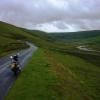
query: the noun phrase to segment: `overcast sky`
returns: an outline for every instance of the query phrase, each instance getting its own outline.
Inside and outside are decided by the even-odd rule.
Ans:
[[[73,31],[90,30],[95,30],[100,29],[100,0],[0,0],[0,20],[22,27],[30,29],[38,29],[50,32],[55,32],[67,31],[65,32]]]

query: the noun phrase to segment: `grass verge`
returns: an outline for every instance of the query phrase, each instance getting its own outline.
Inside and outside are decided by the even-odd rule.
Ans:
[[[56,74],[60,80],[61,84],[61,88],[60,89],[62,88],[63,90],[63,94],[62,92],[64,99],[62,100],[66,100],[68,97],[68,100],[99,100],[100,98],[100,94],[99,96],[100,90],[100,77],[99,79],[100,73],[100,67],[95,65],[91,63],[86,60],[82,59],[79,57],[74,56],[67,54],[66,55],[61,53],[53,52],[48,52],[49,57],[53,63],[56,67],[54,68],[53,66],[53,68],[57,74]]]
[[[53,90],[53,84],[54,86],[57,82],[55,75],[51,73],[50,67],[44,56],[44,54],[43,50],[39,49],[34,55],[31,61],[30,62],[21,74],[17,81],[16,82],[16,83],[11,90],[11,91],[6,98],[6,100],[53,100],[53,99],[55,100],[56,95],[57,95]]]
[[[5,44],[1,45],[0,46],[0,58],[4,56],[6,56],[14,52],[17,52],[18,50],[18,52],[23,49],[28,48],[29,48],[28,44],[27,46],[26,43],[22,42],[18,42],[14,41],[16,42],[9,42]]]
[[[99,100],[100,98],[100,94],[99,96],[100,90],[100,80],[99,78],[100,68],[92,64],[85,60],[78,57],[73,56],[68,54],[65,55],[60,53],[42,49],[39,49],[34,55],[32,58],[32,59],[21,74],[16,83],[12,88],[10,92],[6,98],[6,100],[48,100]]]

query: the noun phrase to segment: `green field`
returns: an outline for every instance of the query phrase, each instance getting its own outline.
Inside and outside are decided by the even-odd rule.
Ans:
[[[17,50],[28,48],[28,47],[25,42],[28,41],[35,44],[38,48],[38,49],[30,61],[22,72],[17,80],[6,98],[6,100],[100,100],[100,77],[99,79],[100,73],[100,52],[97,52],[83,51],[76,48],[78,46],[84,45],[89,48],[92,48],[93,50],[100,51],[100,31],[92,31],[84,32],[70,33],[70,36],[66,33],[58,34],[47,34],[44,32],[39,31],[35,30],[28,30],[21,28],[16,27],[12,25],[1,22],[0,23],[0,56],[3,56],[8,54],[9,53],[14,52]]]
[[[58,94],[54,91],[53,92],[53,87],[54,83],[56,85],[57,82],[55,74],[51,71],[51,67],[48,62],[45,56],[45,54],[43,50],[39,49],[33,56],[32,60],[30,62],[26,67],[22,73],[21,72],[20,78],[19,78],[9,94],[7,98],[7,100],[34,100],[34,99],[37,100],[51,100],[55,98]]]
[[[56,52],[43,49],[39,49],[35,54],[30,62],[21,74],[19,78],[16,82],[14,86],[12,87],[11,91],[6,98],[6,100],[15,100],[67,100],[65,99],[72,100],[99,100],[100,98],[100,94],[99,96],[100,90],[100,77],[99,79],[100,71],[100,67],[90,63],[88,61],[75,56],[70,55],[68,54],[64,55],[61,53]]]

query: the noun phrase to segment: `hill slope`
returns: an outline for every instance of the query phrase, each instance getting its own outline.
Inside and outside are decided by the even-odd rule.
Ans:
[[[52,40],[59,41],[68,42],[70,42],[73,41],[71,42],[75,41],[73,42],[78,41],[87,41],[88,43],[88,40],[92,42],[92,41],[97,42],[99,42],[100,44],[100,31],[99,30],[95,30],[93,31],[87,31],[77,32],[63,33],[53,33],[48,35],[53,38],[52,39]]]
[[[15,50],[25,48],[27,47],[25,43],[22,41],[28,41],[33,42],[37,44],[39,46],[43,44],[47,44],[46,43],[45,41],[48,39],[46,37],[48,36],[44,34],[46,33],[40,31],[34,30],[32,31],[17,27],[3,22],[0,22],[0,50],[1,48],[0,53],[0,55],[4,55],[9,52]]]
[[[20,76],[8,95],[6,100],[13,100],[13,98],[16,100],[34,100],[32,99],[39,100],[53,100],[51,99],[58,100],[87,100],[100,100],[100,94],[99,96],[100,90],[100,77],[99,79],[100,73],[100,60],[99,62],[100,57],[100,53],[92,52],[87,52],[76,49],[77,44],[74,44],[74,41],[78,41],[80,44],[80,40],[83,44],[84,41],[90,43],[88,42],[99,44],[100,39],[99,41],[100,36],[99,35],[99,31],[85,32],[80,33],[82,32],[77,33],[77,36],[75,33],[69,34],[47,34],[43,32],[35,30],[36,31],[25,30],[27,29],[20,28],[1,22],[0,23],[0,54],[19,49],[25,48],[27,47],[24,41],[29,41],[35,43],[36,45],[41,47],[41,49],[39,48],[35,55],[34,55],[32,59]],[[66,42],[66,44],[60,43],[60,41],[62,41]],[[73,43],[67,44],[67,42],[71,42]],[[53,42],[56,41],[55,43]]]

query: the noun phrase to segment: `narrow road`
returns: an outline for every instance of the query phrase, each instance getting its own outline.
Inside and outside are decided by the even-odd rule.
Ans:
[[[13,84],[16,79],[16,77],[14,76],[12,71],[10,70],[9,65],[11,62],[9,57],[5,57],[1,59],[0,60],[0,100],[4,100],[4,98],[7,94],[9,90]],[[33,45],[29,43],[26,43],[31,47],[29,49],[25,50],[19,52],[20,56],[19,55],[20,59],[19,57],[21,64],[22,69],[24,66],[28,61],[28,60],[36,50],[38,48]]]

